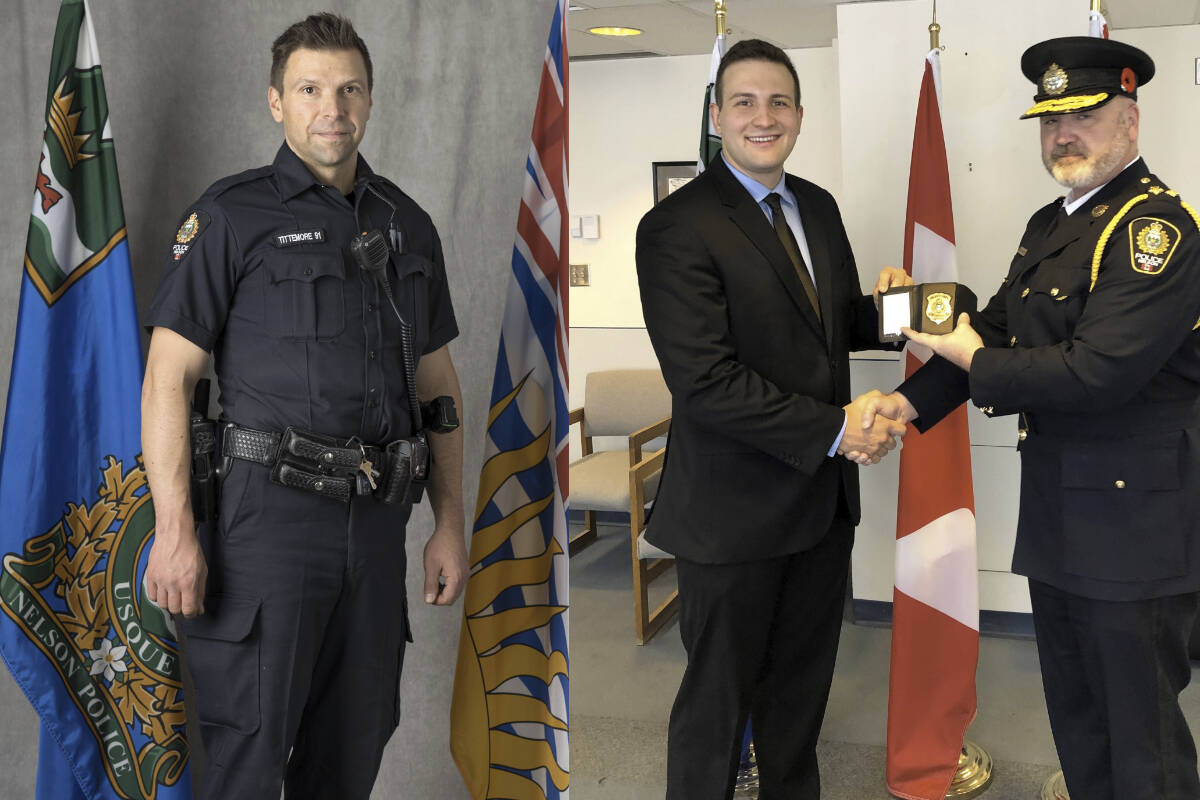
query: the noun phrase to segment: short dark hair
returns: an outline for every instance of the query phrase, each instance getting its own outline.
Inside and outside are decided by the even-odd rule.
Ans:
[[[796,104],[800,105],[801,93],[798,74],[791,60],[781,48],[760,39],[750,39],[737,42],[725,53],[718,68],[714,90],[715,101],[720,108],[723,102],[722,92],[724,72],[732,63],[748,60],[760,60],[779,64],[785,67],[793,78]]]
[[[272,63],[269,84],[281,93],[284,70],[288,59],[296,49],[329,50],[346,50],[355,49],[361,53],[366,68],[369,93],[373,88],[373,67],[367,47],[355,30],[349,19],[329,12],[322,12],[310,16],[289,26],[271,45]]]

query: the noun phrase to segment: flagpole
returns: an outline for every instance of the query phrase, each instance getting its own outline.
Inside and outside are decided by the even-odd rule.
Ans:
[[[941,50],[940,37],[941,25],[937,22],[936,13],[936,0],[933,0],[933,4],[932,19],[931,23],[928,27],[930,38],[930,51]]]
[[[716,36],[727,36],[726,15],[726,11],[725,0],[714,0],[714,11],[716,31]]]
[[[958,761],[957,768],[945,797],[960,800],[978,797],[990,787],[993,779],[993,765],[991,757],[982,747],[971,741],[964,738]],[[928,27],[931,54],[943,50],[940,40],[941,26],[937,21],[936,7],[938,2],[933,0],[931,22]],[[1091,0],[1095,4],[1099,0]]]

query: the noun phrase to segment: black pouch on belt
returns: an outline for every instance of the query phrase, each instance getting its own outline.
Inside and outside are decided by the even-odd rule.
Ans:
[[[428,476],[429,460],[429,449],[423,433],[416,436],[396,440],[386,445],[386,463],[382,478],[374,494],[377,500],[384,503],[401,503],[408,499],[415,504],[421,500]]]
[[[279,484],[308,491],[348,503],[355,492],[355,475],[363,459],[360,448],[349,447],[337,439],[289,427],[283,432],[278,448],[278,455],[271,472],[271,480]]]

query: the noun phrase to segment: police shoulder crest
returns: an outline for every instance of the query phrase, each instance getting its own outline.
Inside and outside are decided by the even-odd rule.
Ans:
[[[1180,240],[1180,231],[1176,226],[1165,220],[1153,217],[1139,217],[1131,222],[1129,229],[1131,260],[1131,267],[1141,274],[1154,275],[1161,273],[1165,268]]]
[[[173,259],[178,262],[189,252],[196,238],[203,232],[210,222],[210,216],[205,212],[195,208],[188,215],[178,229],[173,247]]]

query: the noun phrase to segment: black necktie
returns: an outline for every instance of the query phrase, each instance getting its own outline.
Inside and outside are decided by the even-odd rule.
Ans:
[[[776,193],[770,193],[764,199],[772,213],[774,229],[790,259],[795,269],[806,294],[818,318],[821,318],[818,298],[815,285],[801,254],[794,236],[785,218],[781,205],[781,196]]]

